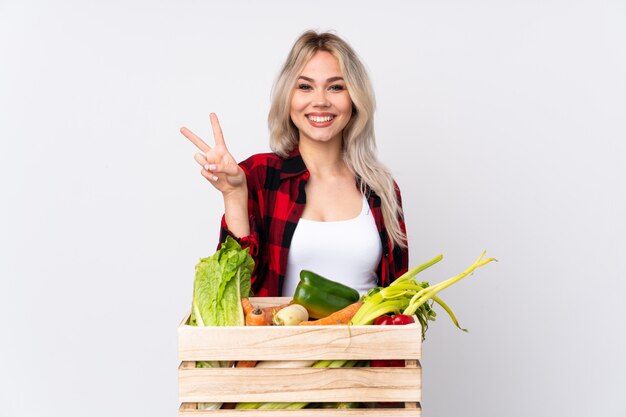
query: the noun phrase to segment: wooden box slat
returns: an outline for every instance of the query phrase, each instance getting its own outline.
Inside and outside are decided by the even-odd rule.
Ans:
[[[354,402],[362,401],[391,402],[421,402],[421,368],[348,368],[326,369],[306,368],[284,369],[253,368],[179,369],[179,397],[181,402]]]
[[[183,361],[216,360],[265,360],[352,359],[421,359],[421,328],[419,323],[400,326],[250,326],[200,327],[187,325],[188,315],[178,328],[179,360]],[[287,303],[291,299],[283,297],[268,297],[264,298],[251,298],[252,304],[260,306],[267,306]]]
[[[401,326],[246,326],[211,327],[181,326],[179,330],[179,361],[195,360],[293,360],[324,359],[419,359],[421,355],[421,336],[418,323]]]

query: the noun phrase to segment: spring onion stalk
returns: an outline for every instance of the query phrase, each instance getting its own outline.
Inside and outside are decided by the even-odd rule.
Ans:
[[[414,277],[414,276],[437,263],[443,259],[443,255],[441,254],[432,259],[408,271],[404,274],[396,279],[391,285],[397,285],[405,281],[407,281]]]
[[[418,320],[422,327],[422,336],[424,340],[429,321],[435,321],[436,313],[432,308],[434,303],[440,305],[449,315],[456,327],[466,332],[466,329],[461,328],[456,317],[450,308],[437,294],[441,291],[471,274],[474,270],[496,260],[492,258],[484,259],[485,253],[484,251],[477,260],[468,268],[460,274],[432,286],[425,282],[418,282],[414,277],[420,272],[442,260],[442,254],[421,265],[408,271],[385,288],[377,287],[370,290],[363,298],[363,305],[351,320],[351,325],[364,325],[371,324],[378,317],[384,314],[394,313],[395,314],[416,315]]]
[[[351,320],[351,325],[360,325],[371,324],[379,315],[390,313],[395,313],[397,314],[407,306],[407,297],[410,299],[416,291],[423,289],[414,279],[415,275],[434,265],[443,259],[443,255],[438,255],[432,259],[408,271],[392,282],[389,286],[384,288],[376,287],[370,290],[363,298],[364,304]],[[380,305],[392,299],[397,299],[399,303]]]
[[[248,402],[240,402],[236,404],[235,409],[259,409],[257,408],[263,404],[264,403],[256,402],[258,403]]]
[[[301,409],[305,407],[309,402],[300,402],[284,403],[276,402],[274,403],[264,403],[256,409],[262,410],[266,410],[287,409]]]
[[[458,275],[435,285],[427,287],[413,295],[408,306],[403,312],[402,314],[413,315],[421,305],[436,296],[437,293],[459,281],[472,273],[476,269],[489,263],[496,260],[494,258],[482,259],[486,253],[483,252],[474,264]],[[454,317],[453,321],[457,319]]]
[[[467,332],[467,329],[460,327],[459,323],[449,306],[438,297],[433,295],[432,299],[446,311],[455,325],[456,327],[465,332]],[[436,315],[436,314],[433,310],[433,314]],[[434,316],[433,318],[433,322],[435,320]]]
[[[317,361],[313,360],[295,360],[283,361],[273,360],[271,361],[261,361],[256,364],[255,368],[272,368],[276,369],[297,368],[303,368],[310,367]]]

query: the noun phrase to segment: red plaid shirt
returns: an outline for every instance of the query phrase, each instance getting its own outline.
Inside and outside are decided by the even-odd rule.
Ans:
[[[249,194],[248,207],[250,218],[251,235],[236,239],[244,247],[249,247],[250,253],[256,261],[252,277],[252,291],[257,296],[280,296],[286,270],[289,250],[292,238],[306,203],[305,186],[310,175],[297,148],[286,158],[282,158],[273,153],[257,154],[239,164],[246,174]],[[408,248],[392,247],[385,228],[380,199],[373,191],[367,189],[367,197],[381,240],[383,251],[380,263],[377,268],[378,286],[386,286],[408,269]],[[220,241],[224,241],[231,234],[223,216]],[[400,219],[401,229],[405,230],[404,220]],[[396,185],[397,194],[401,205],[400,192]]]

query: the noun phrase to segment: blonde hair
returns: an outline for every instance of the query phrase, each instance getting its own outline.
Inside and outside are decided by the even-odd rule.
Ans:
[[[295,42],[274,85],[268,121],[270,133],[270,147],[277,154],[285,157],[298,145],[299,131],[290,118],[291,99],[296,81],[307,62],[319,51],[329,52],[337,59],[351,98],[353,107],[351,119],[343,130],[343,160],[360,180],[362,193],[367,186],[381,198],[383,216],[389,238],[394,246],[406,247],[406,235],[400,224],[400,219],[403,215],[400,205],[399,194],[391,174],[376,158],[376,144],[373,123],[373,115],[375,107],[375,98],[369,77],[364,66],[355,52],[344,40],[329,32],[318,33],[310,30],[302,34]]]

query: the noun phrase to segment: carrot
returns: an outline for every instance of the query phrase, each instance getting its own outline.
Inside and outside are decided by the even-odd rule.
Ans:
[[[286,307],[290,305],[291,304],[283,304],[281,305],[276,306],[272,306],[264,307],[263,309],[264,311],[273,313],[277,312]]]
[[[245,315],[245,322],[246,326],[256,326],[271,325],[271,318],[269,322],[267,319],[267,315],[264,311],[257,307],[252,311],[249,314]]]
[[[239,361],[236,363],[236,367],[239,368],[251,368],[256,366],[257,362],[258,361]]]
[[[242,298],[241,301],[244,313],[246,315],[250,314],[254,309],[254,307],[250,301],[249,298]]]
[[[273,318],[276,313],[282,309],[290,305],[288,304],[284,304],[282,305],[265,307],[263,308],[262,309],[266,317],[265,318],[268,324],[272,324],[273,322]]]
[[[363,303],[360,301],[358,301],[328,316],[318,320],[308,321],[302,322],[298,325],[347,325],[359,309]]]
[[[284,304],[276,306],[270,306],[262,308],[256,308],[251,302],[248,298],[242,298],[241,301],[245,317],[246,317],[246,325],[271,325],[272,323],[273,317],[277,312],[286,307],[290,304]],[[250,318],[250,322],[257,324],[248,324],[248,316],[253,315],[261,315],[261,313],[254,313],[255,310],[260,310],[264,316],[265,323],[261,323],[260,317]]]

